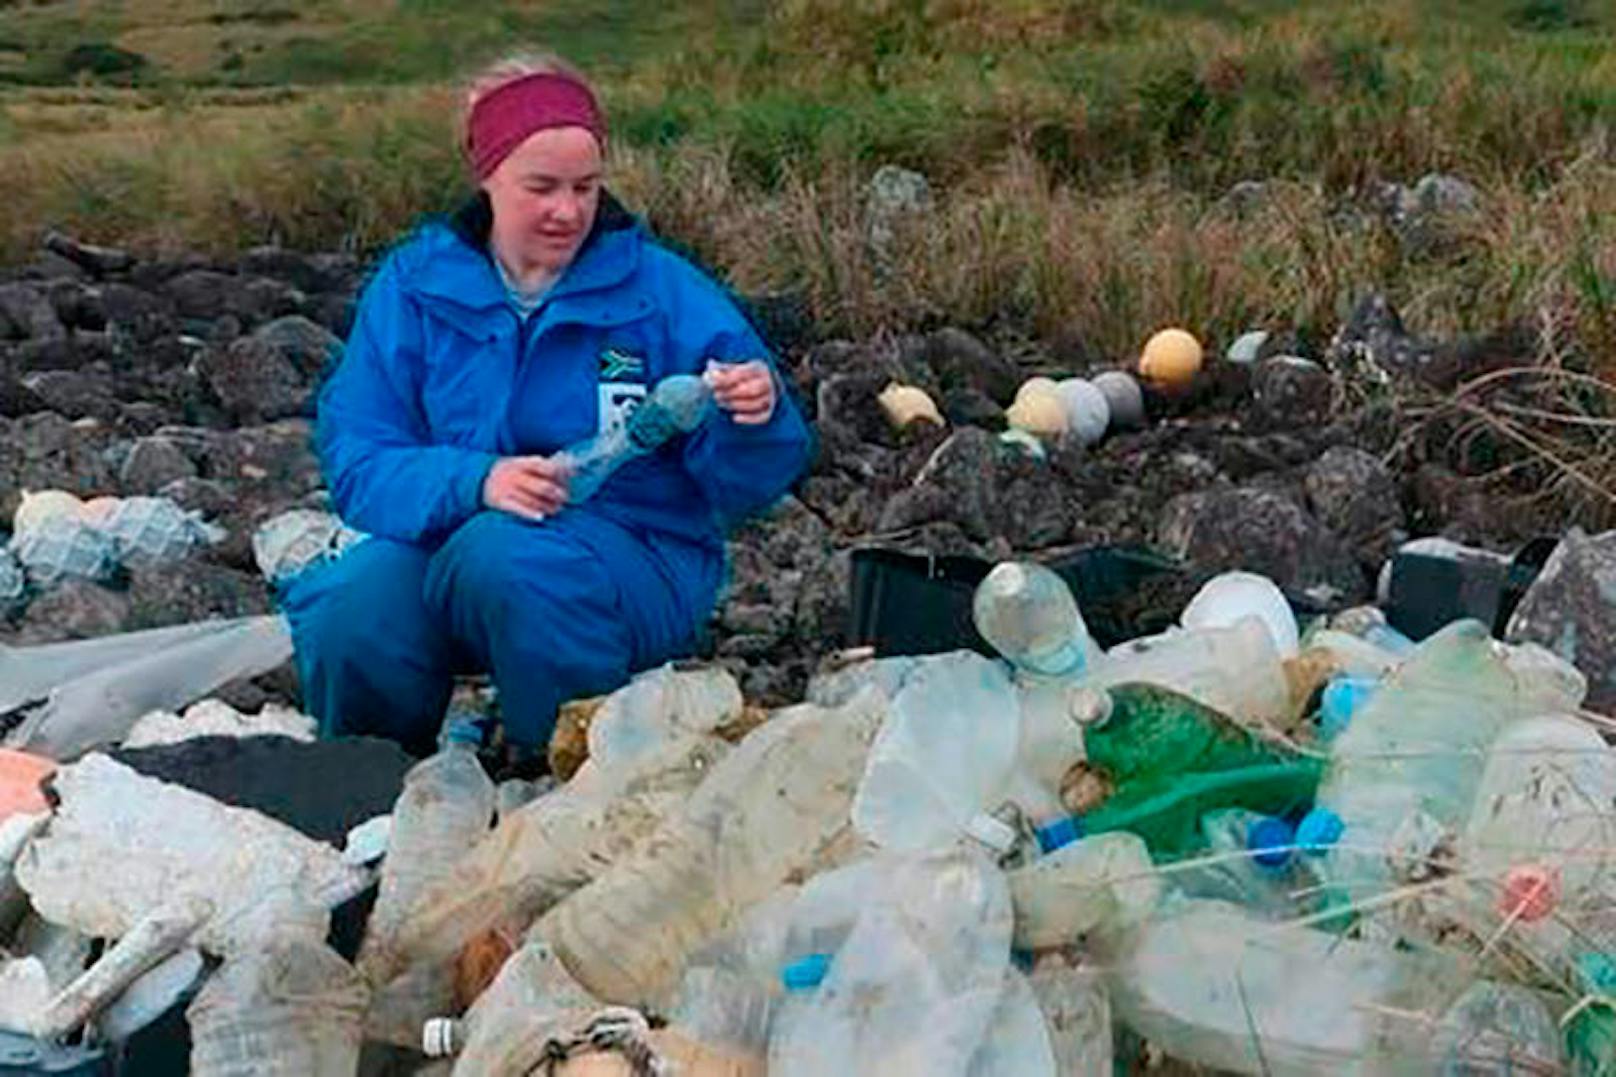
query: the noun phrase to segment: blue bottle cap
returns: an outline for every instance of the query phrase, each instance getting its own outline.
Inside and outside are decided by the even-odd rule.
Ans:
[[[1077,816],[1065,816],[1035,828],[1035,833],[1041,852],[1046,855],[1083,837],[1084,831],[1081,818]]]
[[[819,986],[827,974],[831,960],[831,955],[823,953],[813,953],[804,956],[788,964],[782,969],[781,976],[783,986],[789,991],[809,990]]]
[[[478,722],[470,718],[453,718],[446,724],[444,737],[447,744],[464,744],[479,748],[484,742],[484,730]]]
[[[1290,860],[1293,852],[1292,847],[1296,842],[1296,833],[1287,821],[1274,817],[1265,817],[1251,826],[1247,834],[1247,847],[1253,854],[1253,860],[1261,867],[1272,869],[1283,868]]]
[[[1369,678],[1341,675],[1331,679],[1322,693],[1319,712],[1320,734],[1327,742],[1339,736],[1350,724],[1354,716],[1374,693],[1378,687],[1378,682]]]
[[[1338,842],[1344,831],[1344,823],[1336,813],[1325,808],[1315,807],[1306,814],[1296,829],[1296,844],[1309,855],[1321,856]]]

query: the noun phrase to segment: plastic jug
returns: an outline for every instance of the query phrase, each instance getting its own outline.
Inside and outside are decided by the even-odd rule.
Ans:
[[[1172,689],[1232,718],[1278,729],[1288,726],[1291,710],[1291,693],[1283,662],[1265,621],[1245,616],[1230,626],[1177,630],[1124,643],[1112,649],[1092,670],[1088,683],[1103,686],[1143,683]]]
[[[1267,577],[1247,572],[1225,572],[1208,581],[1189,602],[1181,616],[1181,624],[1187,629],[1229,627],[1248,617],[1257,617],[1271,634],[1275,648],[1283,659],[1293,657],[1298,653],[1298,628],[1294,614],[1280,589]]]

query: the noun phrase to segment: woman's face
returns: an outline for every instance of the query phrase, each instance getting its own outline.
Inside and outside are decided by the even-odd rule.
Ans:
[[[538,130],[509,154],[482,184],[493,205],[493,239],[506,260],[518,262],[524,268],[540,267],[557,274],[573,261],[593,223],[600,196],[603,162],[600,146],[589,131],[579,126]]]

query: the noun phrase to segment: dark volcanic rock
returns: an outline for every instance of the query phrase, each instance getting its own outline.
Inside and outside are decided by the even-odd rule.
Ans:
[[[120,467],[119,483],[124,494],[152,494],[169,483],[196,476],[198,468],[189,456],[175,441],[155,435],[134,440]]]
[[[130,573],[129,590],[130,608],[129,625],[132,630],[203,620],[212,617],[230,618],[269,613],[271,606],[265,584],[259,576],[194,559],[136,569]]]
[[[257,338],[237,339],[226,348],[210,348],[198,359],[198,370],[227,413],[236,421],[260,421],[294,416],[304,411],[309,395],[309,383],[279,347]]]
[[[1375,568],[1389,556],[1402,536],[1404,520],[1395,480],[1389,470],[1375,457],[1358,448],[1338,447],[1327,451],[1309,467],[1305,479],[1308,500],[1314,514],[1324,525],[1357,551],[1360,560],[1366,567]]]
[[[1329,374],[1316,364],[1298,357],[1282,356],[1261,361],[1252,373],[1251,386],[1253,426],[1263,430],[1280,430],[1322,426],[1331,418],[1334,389]]]
[[[1274,491],[1250,486],[1223,488],[1182,495],[1165,506],[1155,539],[1166,552],[1183,558],[1208,571],[1244,569],[1269,576],[1282,588],[1326,604],[1344,604],[1367,596],[1366,580],[1351,551],[1294,500]]]
[[[1015,363],[1002,357],[969,333],[957,328],[944,328],[932,334],[926,339],[923,357],[934,372],[944,392],[971,390],[983,394],[1002,407],[1009,406],[1023,378]]]
[[[48,370],[26,374],[20,379],[23,387],[40,399],[50,411],[54,411],[71,420],[89,417],[109,421],[117,417],[119,409],[111,388],[111,373],[80,370]]]
[[[1512,615],[1505,636],[1511,642],[1533,642],[1545,646],[1573,664],[1589,678],[1588,707],[1608,714],[1616,704],[1616,531],[1590,536],[1574,526],[1562,539]]]
[[[45,292],[35,286],[23,283],[0,284],[0,339],[6,338],[37,341],[56,339],[66,336],[67,332]]]
[[[11,641],[18,645],[30,645],[103,636],[128,630],[131,605],[128,594],[81,579],[70,579],[34,597]]]
[[[9,521],[18,507],[21,491],[61,488],[84,498],[112,492],[116,483],[105,453],[114,440],[111,429],[93,419],[72,422],[53,412],[41,412],[13,420],[0,420],[0,521]]]

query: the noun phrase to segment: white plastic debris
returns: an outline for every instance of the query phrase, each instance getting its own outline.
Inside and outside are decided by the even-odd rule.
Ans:
[[[39,589],[48,589],[75,577],[104,583],[116,578],[119,566],[116,545],[108,535],[74,515],[51,515],[39,520],[13,538],[12,549],[32,585]]]
[[[0,1031],[27,1034],[36,1015],[44,1009],[51,997],[51,984],[45,967],[36,957],[26,957],[13,960],[0,960]]]
[[[116,1043],[122,1043],[170,1010],[205,973],[204,959],[197,949],[188,947],[170,956],[140,976],[95,1019],[95,1029],[100,1038]]]
[[[125,748],[141,748],[174,743],[201,736],[222,736],[241,737],[271,735],[282,736],[309,743],[316,739],[317,727],[314,719],[284,705],[268,704],[256,715],[242,714],[220,700],[208,699],[192,705],[180,716],[168,711],[152,711],[138,720],[123,743]]]
[[[268,672],[292,656],[289,630],[283,617],[266,616],[216,621],[91,640],[29,648],[0,648],[0,715],[23,704],[44,700],[44,705],[31,713],[7,736],[4,744],[60,760],[69,760],[96,747],[121,742],[139,717],[154,710],[173,710],[186,705],[232,680]]]
[[[1298,652],[1299,634],[1296,618],[1281,590],[1268,577],[1248,572],[1234,571],[1221,574],[1208,581],[1194,596],[1181,615],[1181,624],[1187,629],[1231,626],[1244,617],[1253,616],[1261,620],[1273,638],[1274,644],[1283,659],[1295,657]]]
[[[122,498],[96,525],[113,540],[120,562],[131,569],[183,559],[196,549],[222,540],[226,533],[218,527],[208,524],[196,513],[185,510],[168,498],[150,497]]]
[[[351,829],[346,836],[343,853],[343,860],[350,865],[360,866],[378,861],[387,853],[392,829],[392,815],[388,814],[375,817]]]
[[[1269,338],[1269,332],[1262,330],[1255,330],[1244,333],[1229,346],[1226,352],[1226,360],[1234,364],[1247,365],[1255,363],[1258,359],[1262,348]]]
[[[266,580],[275,585],[282,584],[317,564],[337,557],[350,547],[365,538],[365,534],[347,526],[334,514],[308,509],[294,509],[273,517],[258,528],[253,537],[252,544],[255,562]]]
[[[371,876],[342,862],[339,852],[257,812],[223,805],[202,793],[147,777],[105,756],[95,754],[57,771],[53,785],[61,799],[47,832],[29,844],[17,866],[17,876],[41,916],[97,937],[119,937],[159,906],[193,896],[211,901],[216,912],[196,936],[199,944],[214,953],[246,941],[240,934],[250,927],[244,916],[269,890],[289,888],[310,901],[330,908],[360,891]]]

